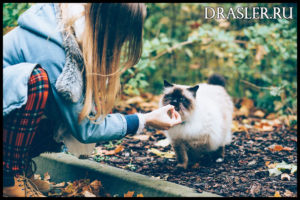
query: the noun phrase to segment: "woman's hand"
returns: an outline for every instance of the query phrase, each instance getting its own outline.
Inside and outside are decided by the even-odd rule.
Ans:
[[[181,117],[179,113],[173,108],[175,107],[171,105],[167,105],[167,106],[162,107],[149,113],[144,114],[146,125],[152,126],[154,128],[166,130],[174,126],[175,125],[182,123]]]

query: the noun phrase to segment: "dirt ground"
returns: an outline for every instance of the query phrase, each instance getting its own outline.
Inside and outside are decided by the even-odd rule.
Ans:
[[[274,176],[270,176],[269,170],[283,161],[287,164],[293,164],[297,165],[297,130],[283,125],[279,125],[272,131],[259,130],[248,128],[243,131],[237,131],[233,133],[233,140],[231,144],[227,146],[224,161],[220,162],[207,158],[187,170],[177,170],[175,166],[177,163],[171,145],[162,144],[160,147],[156,144],[166,138],[162,132],[149,128],[141,135],[131,137],[127,136],[119,141],[98,143],[98,152],[92,156],[95,161],[121,168],[160,179],[172,182],[193,188],[198,192],[206,191],[228,197],[297,197],[297,172],[291,173],[290,169],[281,170],[281,174]],[[248,124],[254,124],[259,119],[253,118],[247,118]],[[246,119],[241,118],[237,118],[236,121],[241,121]]]

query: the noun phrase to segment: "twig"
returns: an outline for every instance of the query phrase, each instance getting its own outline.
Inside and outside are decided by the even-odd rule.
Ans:
[[[184,41],[184,42],[177,44],[172,47],[171,47],[164,51],[160,53],[156,56],[150,59],[153,60],[154,60],[158,58],[167,53],[170,53],[174,50],[178,48],[186,45],[189,44],[193,43],[195,41]]]
[[[178,44],[176,44],[173,46],[160,53],[154,57],[149,60],[155,60],[160,57],[167,53],[171,53],[174,50],[180,47],[196,42],[201,42],[201,40],[196,40],[198,41],[185,41]],[[238,40],[234,40],[235,43],[240,43],[245,44],[248,42],[246,41]],[[211,42],[204,44],[202,45],[207,45]]]
[[[250,86],[256,89],[260,90],[261,89],[272,90],[272,87],[266,87],[258,86],[254,84],[244,80],[241,80],[241,82],[245,83],[245,84]]]

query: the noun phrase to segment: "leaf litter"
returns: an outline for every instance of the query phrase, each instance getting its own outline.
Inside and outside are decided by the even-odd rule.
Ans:
[[[149,128],[145,129],[144,134],[133,136],[127,136],[121,140],[115,142],[114,147],[107,147],[113,143],[103,142],[99,142],[90,158],[98,162],[129,170],[138,173],[172,182],[193,188],[198,192],[210,192],[227,197],[297,197],[297,124],[291,122],[291,120],[297,120],[297,116],[279,116],[273,113],[265,113],[264,111],[255,109],[252,99],[242,99],[240,109],[235,109],[234,118],[232,126],[233,138],[232,143],[225,148],[225,158],[223,162],[216,162],[209,158],[205,158],[186,170],[178,171],[175,166],[177,164],[174,151],[162,131]],[[143,96],[130,99],[122,97],[123,101],[116,106],[114,112],[119,112],[125,114],[137,112],[147,112],[157,108],[157,103],[160,97],[149,94]],[[87,196],[100,195],[93,193],[94,191],[87,180],[80,180],[70,183],[66,186],[59,182],[64,188],[61,196]],[[143,197],[143,194],[139,194],[129,190],[123,197]],[[110,194],[102,193],[103,196],[107,195],[111,196]],[[100,191],[105,191],[100,185]],[[104,159],[98,159],[100,157]]]

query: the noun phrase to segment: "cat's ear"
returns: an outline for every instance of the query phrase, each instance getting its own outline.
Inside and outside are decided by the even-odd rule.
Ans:
[[[164,87],[173,87],[174,85],[165,80],[164,81]]]
[[[196,93],[199,87],[199,85],[198,85],[188,88],[189,91],[193,93],[194,97],[196,97]]]

